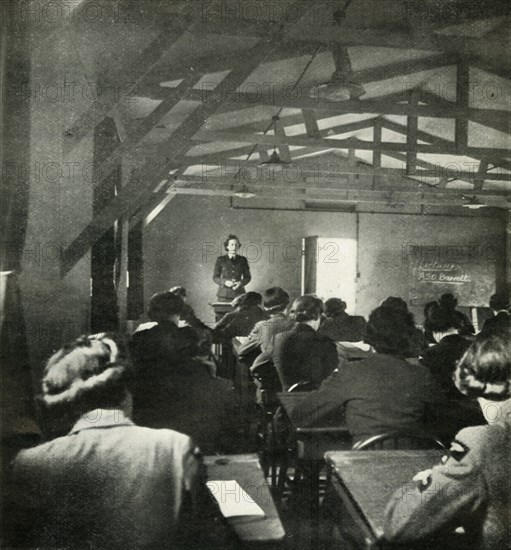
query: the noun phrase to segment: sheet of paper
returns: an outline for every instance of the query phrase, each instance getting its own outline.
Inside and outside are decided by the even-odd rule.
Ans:
[[[259,506],[239,484],[236,480],[211,480],[206,483],[207,487],[218,503],[222,514],[226,518],[238,516],[257,516],[264,517],[264,512]]]

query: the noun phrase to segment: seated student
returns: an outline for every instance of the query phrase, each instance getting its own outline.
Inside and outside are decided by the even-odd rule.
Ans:
[[[428,326],[432,332],[436,344],[423,351],[420,357],[420,362],[427,367],[435,378],[437,382],[448,398],[455,398],[459,396],[459,392],[455,386],[453,380],[453,375],[455,371],[457,362],[463,355],[470,345],[470,341],[460,335],[458,325],[458,320],[451,310],[444,309],[440,306],[435,306],[430,311],[428,321]]]
[[[297,323],[291,330],[276,335],[273,353],[273,361],[285,392],[297,382],[309,382],[317,386],[337,368],[338,362],[336,349],[332,339],[318,333],[322,313],[323,305],[320,299],[310,295],[304,295],[294,301],[289,317]]]
[[[279,287],[273,287],[266,290],[263,295],[263,307],[267,314],[269,314],[269,319],[257,322],[248,337],[248,340],[242,345],[238,351],[240,357],[247,356],[255,351],[272,353],[275,338],[277,334],[291,329],[294,325],[294,321],[285,316],[285,311],[289,304],[289,294],[283,289]]]
[[[456,370],[456,384],[460,391],[470,397],[478,397],[490,425],[466,428],[459,432],[452,444],[450,452],[437,466],[416,475],[413,481],[395,492],[388,505],[385,514],[384,534],[388,541],[399,544],[422,543],[428,548],[438,548],[442,542],[445,548],[458,548],[462,544],[454,542],[453,530],[462,527],[471,548],[498,550],[508,549],[511,539],[511,489],[509,475],[509,459],[511,455],[511,368],[510,347],[504,339],[494,336],[474,343],[465,354]],[[429,542],[434,536],[437,542]]]
[[[113,335],[99,334],[80,338],[62,348],[50,358],[44,372],[42,387],[44,401],[47,406],[73,415],[75,423],[69,434],[20,453],[13,463],[12,476],[13,500],[7,508],[9,514],[7,546],[11,547],[92,549],[103,550],[180,547],[179,542],[186,543],[187,522],[197,521],[197,513],[192,517],[187,508],[192,501],[198,503],[200,460],[190,437],[171,430],[154,430],[137,426],[131,420],[131,397],[126,385],[130,368],[126,350]],[[194,542],[198,542],[201,535],[194,533]]]
[[[182,339],[176,353],[175,364],[166,377],[160,381],[163,398],[159,406],[153,408],[150,414],[145,414],[144,425],[154,428],[168,428],[189,435],[205,454],[228,453],[235,451],[239,425],[239,407],[238,398],[230,381],[213,376],[204,357],[200,356],[199,340],[194,332],[188,331],[186,341]]]
[[[185,288],[181,286],[175,286],[170,289],[171,293],[182,298],[183,302],[183,306],[180,313],[179,321],[179,325],[184,324],[194,329],[197,333],[199,337],[199,345],[206,353],[209,349],[212,341],[212,329],[200,320],[196,315],[194,310],[191,305],[187,303],[187,292]]]
[[[463,313],[456,309],[458,302],[454,295],[450,293],[445,293],[440,297],[439,302],[440,307],[449,311],[454,315],[457,320],[457,328],[460,335],[469,337],[475,333],[474,327],[467,315]]]
[[[366,327],[366,320],[361,316],[353,316],[346,313],[347,303],[338,298],[331,298],[326,301],[324,305],[324,312],[326,319],[320,326],[319,332],[329,337],[335,342],[358,342],[364,339]]]
[[[253,292],[248,292],[236,298],[232,303],[234,310],[225,314],[224,317],[217,322],[214,328],[214,336],[217,341],[226,341],[236,336],[248,336],[251,331],[257,322],[268,319],[269,315],[261,309],[262,299],[261,293]]]
[[[173,287],[168,291],[177,296],[181,297],[183,301],[183,305],[180,314],[179,320],[194,328],[203,330],[204,329],[209,330],[209,327],[205,324],[197,317],[193,308],[187,301],[187,291],[184,287],[180,286]]]
[[[135,368],[135,374],[133,388],[133,396],[138,421],[144,423],[144,411],[150,412],[166,398],[162,393],[161,381],[166,377],[173,366],[176,353],[180,341],[187,338],[187,333],[194,330],[189,327],[178,328],[179,317],[183,304],[182,298],[170,292],[162,292],[153,295],[149,303],[148,315],[154,324],[133,334],[129,343],[131,354]]]
[[[407,359],[415,363],[418,361],[419,354],[427,347],[423,331],[419,328],[415,327],[414,333],[409,344],[409,350]],[[381,302],[380,307],[384,307],[407,313],[413,318],[413,314],[409,310],[406,301],[399,297],[390,296]]]
[[[372,345],[376,352],[359,361],[346,363],[324,381],[318,390],[312,392],[291,412],[291,422],[305,426],[324,425],[327,420],[333,425],[346,424],[355,443],[370,436],[394,430],[427,430],[428,417],[444,400],[431,375],[425,367],[412,364],[406,360],[415,329],[411,313],[378,306],[370,315],[367,326],[366,342]]]
[[[437,343],[425,350],[418,361],[430,371],[448,401],[448,405],[444,408],[438,429],[442,432],[453,436],[461,429],[467,426],[484,424],[484,419],[481,409],[476,401],[471,400],[459,392],[453,381],[453,376],[456,369],[456,365],[470,345],[470,341],[459,334],[458,321],[451,310],[446,310],[439,305],[430,310],[428,325],[432,332],[433,338]]]
[[[493,312],[493,317],[489,319],[486,319],[478,336],[483,337],[487,337],[493,335],[510,336],[511,317],[509,313],[510,302],[506,295],[502,294],[493,294],[490,299],[489,305]]]

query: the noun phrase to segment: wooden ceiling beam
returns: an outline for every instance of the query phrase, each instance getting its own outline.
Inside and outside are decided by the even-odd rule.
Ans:
[[[281,181],[292,180],[299,174],[304,178],[311,178],[322,177],[329,182],[340,176],[367,175],[389,178],[404,177],[410,176],[406,169],[406,156],[401,154],[387,152],[383,155],[403,162],[404,168],[379,168],[361,162],[352,155],[347,160],[339,158],[339,165],[331,157],[322,164],[324,159],[320,156],[309,159],[295,159],[292,166],[284,167],[280,172],[275,174],[275,180]],[[259,166],[258,162],[245,163],[245,161],[227,159],[215,166],[209,165],[203,169],[202,174],[184,174],[180,176],[179,180],[195,182],[199,181],[203,183],[232,181],[232,184],[239,183],[244,174],[242,168],[254,171],[253,184],[270,169]],[[472,183],[478,177],[477,172],[466,170],[460,170],[446,169],[424,161],[418,160],[417,165],[423,168],[413,174],[413,178],[433,178],[452,177]],[[486,178],[496,181],[511,181],[511,174],[500,173]],[[407,179],[408,183],[417,183],[416,179]],[[250,177],[245,183],[251,183]],[[498,193],[506,194],[504,190]]]
[[[498,110],[489,117],[485,116],[485,112],[491,111],[488,109],[472,109],[467,114],[466,118],[473,122],[475,122],[504,133],[510,133],[511,129],[511,119],[509,115],[509,111]],[[425,102],[429,105],[441,107],[448,109],[455,105],[453,102],[425,90],[421,89],[420,98],[421,96],[421,101]],[[464,109],[463,105],[461,108]]]
[[[306,91],[299,89],[291,98],[289,93],[278,90],[274,90],[267,94],[263,89],[260,93],[249,93],[240,91],[220,90],[224,96],[223,101],[224,105],[252,106],[257,104],[288,108],[303,109],[313,109],[317,111],[330,112],[334,114],[355,114],[359,113],[385,115],[400,115],[405,116],[412,115],[435,118],[467,118],[483,124],[494,123],[509,115],[509,111],[494,109],[481,109],[459,106],[453,103],[424,105],[410,105],[405,103],[391,102],[391,100],[406,101],[406,97],[401,93],[392,94],[375,99],[359,100],[348,100],[340,102],[333,102],[326,100],[319,100],[307,96]],[[195,90],[189,98],[201,101],[207,100],[207,94]]]
[[[455,64],[457,59],[456,55],[443,53],[419,59],[407,60],[361,70],[354,72],[354,78],[360,83],[369,83],[413,74]],[[161,82],[176,80],[181,78],[189,72],[191,66],[196,75],[218,72],[228,70],[228,66],[217,55],[201,58],[196,62],[190,60],[186,63],[171,66],[172,72],[164,75],[159,74],[159,80],[155,81],[155,74],[151,74],[137,87],[137,95],[149,97],[153,99],[162,99],[169,93],[171,89],[160,86]],[[293,48],[287,43],[283,43],[278,56],[274,59],[265,60],[265,63],[280,61],[292,61],[298,59],[298,52],[301,56],[313,53],[318,44],[302,43],[297,53],[296,43]],[[279,82],[265,83],[276,91],[279,87]],[[299,95],[303,95],[302,89]]]
[[[392,151],[431,154],[447,154],[454,155],[458,154],[456,144],[444,144],[440,146],[435,144],[422,144],[418,143],[411,145],[406,143],[390,142],[384,142],[377,144],[371,141],[365,141],[352,137],[345,139],[311,138],[307,136],[286,136],[286,137],[247,133],[234,130],[221,130],[215,131],[201,130],[193,136],[193,140],[209,142],[221,141],[275,145],[279,146],[285,144],[289,146],[296,146],[317,147],[321,149],[353,149],[374,151],[377,147],[379,151]],[[506,150],[488,147],[467,147],[465,154],[469,156],[485,156],[493,158],[506,154]]]
[[[306,186],[285,187],[279,186],[252,187],[259,199],[291,198],[298,192],[302,198],[311,199],[330,201],[344,201],[357,203],[372,202],[388,202],[390,198],[412,204],[456,205],[461,206],[466,202],[463,198],[463,190],[451,190],[431,191],[420,189],[416,191],[392,190],[350,189],[320,186]],[[197,187],[174,187],[168,190],[168,194],[175,195],[183,194],[187,195],[224,196],[234,196],[231,186],[226,184],[222,186],[208,187],[203,186]],[[495,192],[485,192],[475,195],[480,199],[491,201],[503,195]],[[199,180],[195,184],[200,185]]]
[[[427,141],[433,144],[443,145],[451,150],[456,145],[451,141],[423,131],[418,130],[417,135],[419,140]],[[388,129],[395,132],[405,134],[406,136],[406,127],[395,122],[386,119],[382,119],[383,126]],[[496,155],[493,160],[494,163],[500,167],[511,170],[511,162],[505,160]],[[505,149],[501,149],[500,155],[506,155],[507,153]],[[469,155],[475,157],[476,160],[481,158],[481,155]],[[456,152],[451,154],[457,154]]]

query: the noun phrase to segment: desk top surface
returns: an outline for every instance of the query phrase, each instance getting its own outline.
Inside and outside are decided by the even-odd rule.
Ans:
[[[264,517],[245,516],[228,518],[228,522],[232,527],[241,541],[250,542],[274,542],[284,540],[285,532],[280,519],[268,486],[259,462],[258,456],[254,454],[210,456],[203,457],[206,466],[209,480],[236,480],[239,484],[262,509],[266,513]]]
[[[349,499],[356,507],[376,538],[380,538],[383,534],[384,512],[391,495],[400,487],[411,481],[414,475],[420,471],[430,468],[437,463],[445,452],[441,450],[385,450],[383,451],[344,451],[338,452],[330,451],[325,454],[326,462],[332,466],[343,498]]]

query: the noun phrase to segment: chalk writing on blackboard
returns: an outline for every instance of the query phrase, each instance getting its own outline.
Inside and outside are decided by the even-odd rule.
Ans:
[[[485,306],[495,287],[496,275],[496,266],[494,262],[490,262],[481,252],[485,249],[482,244],[450,245],[428,245],[407,243],[405,260],[408,265],[409,295],[409,302],[414,305],[420,305],[439,298],[442,293],[451,292],[458,298],[458,305],[474,307],[479,306]]]
[[[415,267],[415,276],[418,282],[424,281],[425,282],[446,284],[444,283],[459,284],[470,283],[472,280],[471,274],[459,264],[453,263],[442,263],[434,261],[436,262],[424,262]]]

